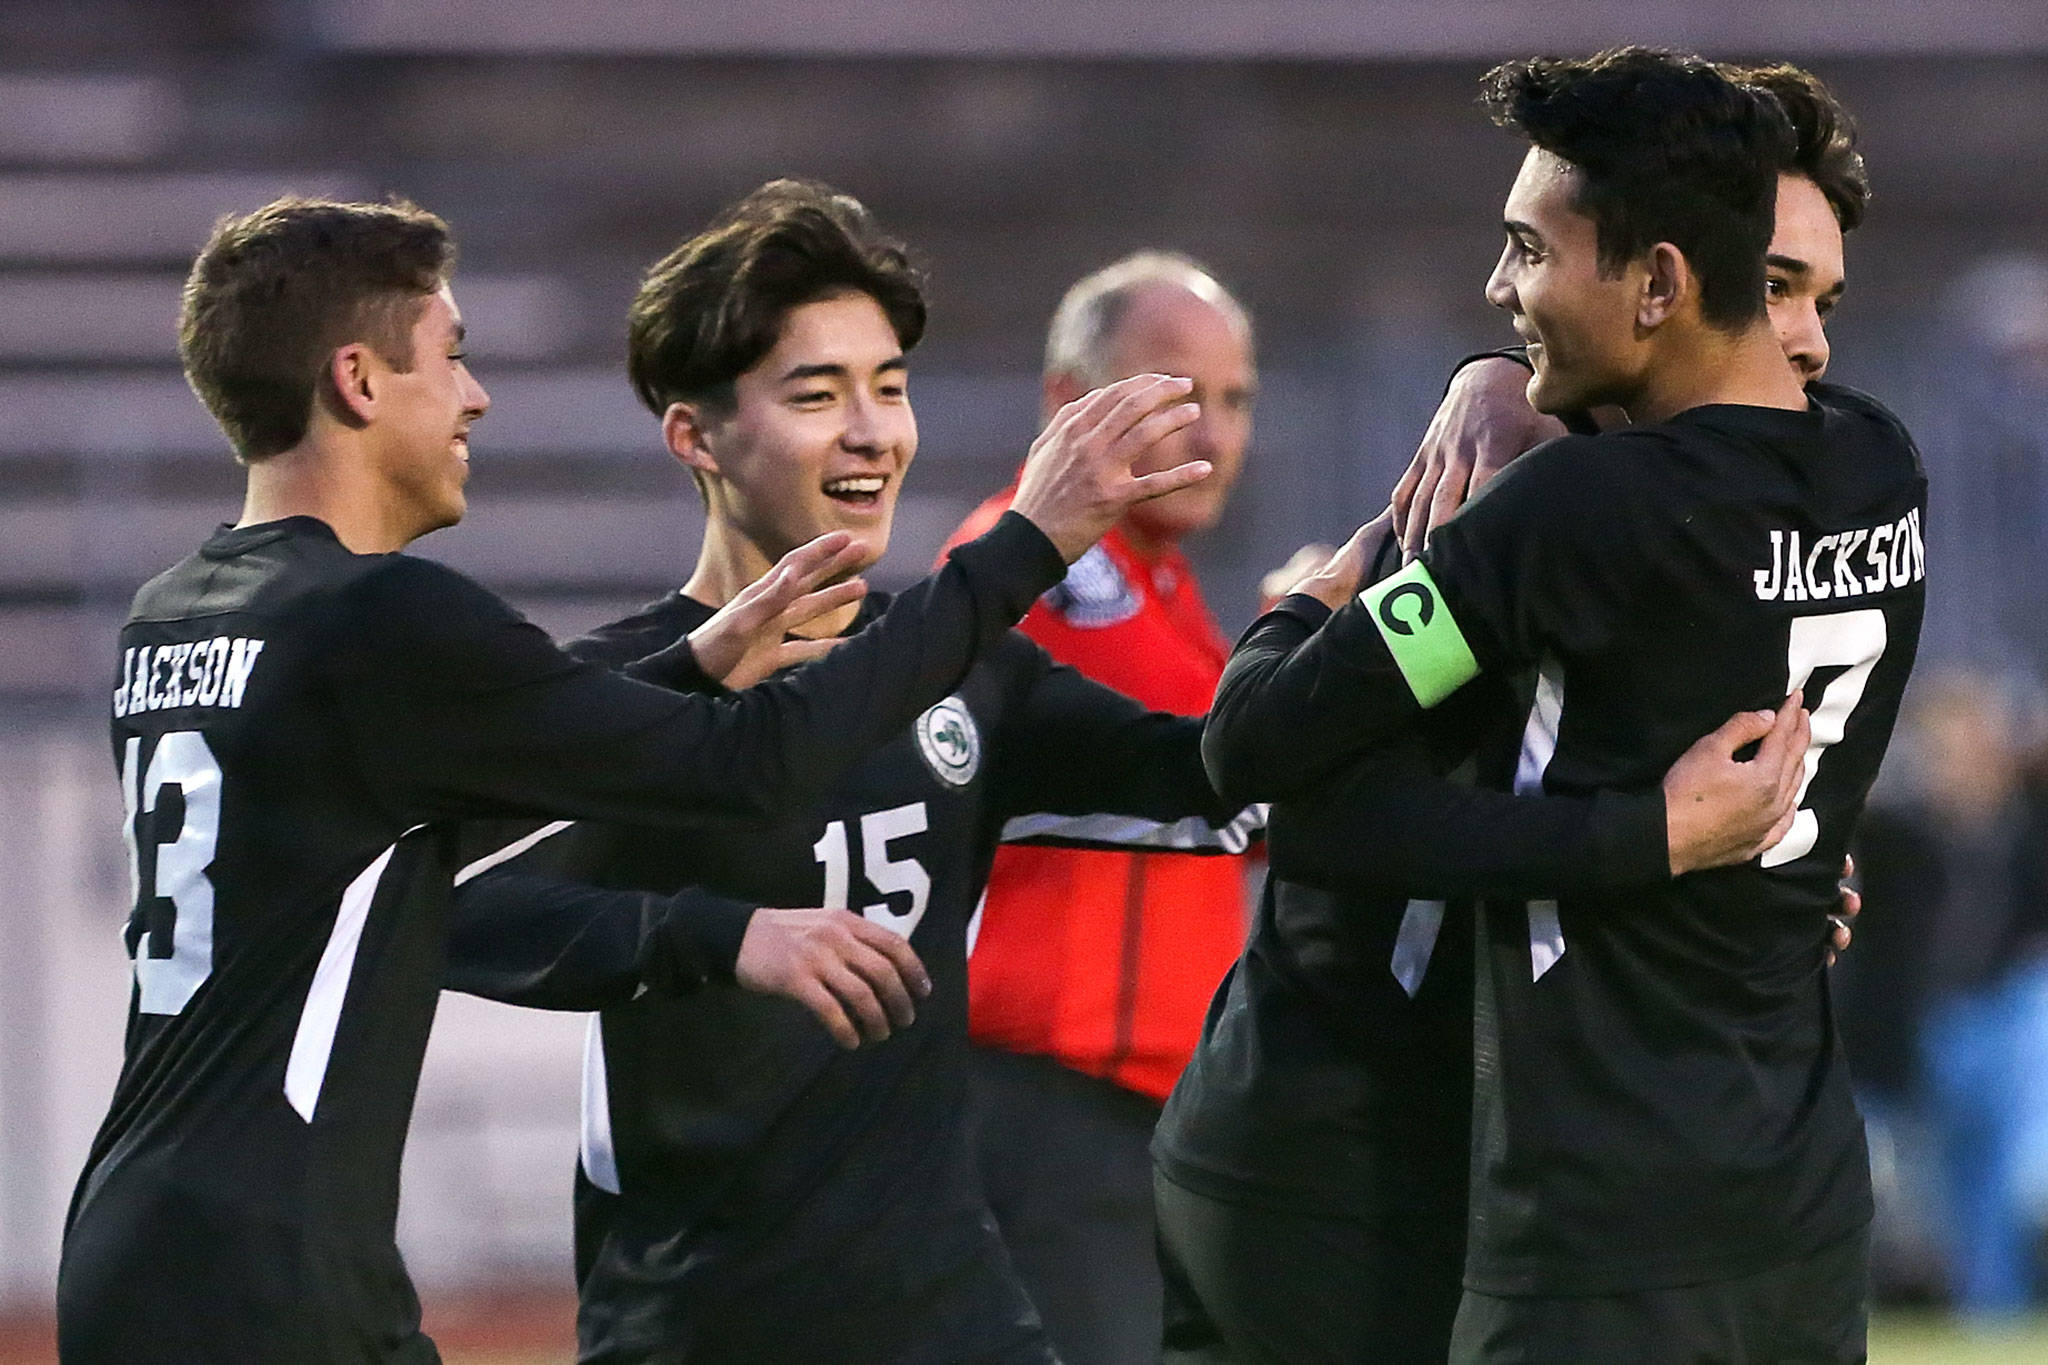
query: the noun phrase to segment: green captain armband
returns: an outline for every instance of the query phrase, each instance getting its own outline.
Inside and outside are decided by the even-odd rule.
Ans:
[[[1360,593],[1358,599],[1368,612],[1415,698],[1423,709],[1434,707],[1481,671],[1445,600],[1424,564],[1419,560]]]

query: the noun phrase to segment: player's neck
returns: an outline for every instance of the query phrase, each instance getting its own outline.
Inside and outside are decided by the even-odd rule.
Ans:
[[[237,526],[249,526],[302,515],[325,522],[345,548],[356,554],[385,553],[402,549],[421,533],[384,492],[359,452],[341,451],[314,435],[299,445],[249,465],[244,504]]]
[[[1675,345],[1645,374],[1642,388],[1624,405],[1632,422],[1661,422],[1692,408],[1715,404],[1733,404],[1804,411],[1807,401],[1798,377],[1785,360],[1783,350],[1768,326],[1761,323],[1733,335],[1709,328],[1701,329],[1681,345]]]
[[[776,562],[759,544],[718,516],[709,517],[697,565],[682,590],[685,596],[715,609],[723,607],[749,585],[765,575]],[[860,606],[856,603],[807,623],[795,633],[811,638],[825,638],[843,633],[856,617]]]

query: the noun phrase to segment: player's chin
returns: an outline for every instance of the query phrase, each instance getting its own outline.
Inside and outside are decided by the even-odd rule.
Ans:
[[[1541,413],[1554,416],[1579,410],[1587,406],[1583,385],[1575,383],[1571,375],[1549,365],[1538,365],[1525,392],[1532,408]]]
[[[842,531],[850,535],[861,550],[862,558],[860,569],[865,569],[881,558],[890,544],[895,501],[892,489],[867,504],[853,504],[831,501],[814,534]]]
[[[460,483],[454,482],[439,490],[425,510],[430,530],[452,527],[463,519],[467,510],[466,495]]]
[[[887,552],[890,536],[890,525],[885,521],[882,525],[859,528],[845,527],[852,534],[857,558],[845,576],[850,577],[864,572],[880,561]]]

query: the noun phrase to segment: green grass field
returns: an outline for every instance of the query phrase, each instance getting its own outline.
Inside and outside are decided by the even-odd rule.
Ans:
[[[2003,1329],[1973,1332],[1962,1329],[1938,1315],[1887,1314],[1873,1321],[1870,1358],[1874,1365],[2048,1365],[2048,1317]],[[479,1354],[446,1354],[447,1365],[566,1365],[566,1356],[495,1351]]]
[[[1881,1315],[1873,1321],[1870,1354],[1872,1365],[2048,1365],[2048,1316],[1998,1330],[1966,1331],[1937,1314],[1892,1314]],[[446,1365],[569,1365],[571,1357],[567,1347],[546,1350],[522,1349],[504,1344],[463,1347],[452,1340],[443,1344]],[[46,1324],[20,1324],[14,1332],[0,1331],[0,1365],[54,1365],[54,1350],[49,1346]],[[551,1330],[524,1338],[566,1336],[558,1323]]]
[[[1999,1329],[1964,1330],[1940,1315],[1887,1314],[1873,1320],[1869,1356],[1874,1365],[2022,1365],[2033,1361],[2048,1365],[2048,1318],[2038,1318]]]

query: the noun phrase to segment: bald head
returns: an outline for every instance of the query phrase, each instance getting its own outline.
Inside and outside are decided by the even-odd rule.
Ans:
[[[1045,376],[1064,375],[1076,380],[1084,391],[1121,378],[1110,352],[1141,304],[1196,302],[1207,306],[1236,331],[1248,356],[1252,345],[1250,319],[1241,305],[1199,262],[1178,253],[1147,250],[1129,255],[1081,279],[1066,292],[1049,327],[1044,364]]]
[[[1190,459],[1210,460],[1215,472],[1200,484],[1132,509],[1123,529],[1142,545],[1165,546],[1217,523],[1241,469],[1251,432],[1251,408],[1256,386],[1250,321],[1244,309],[1209,272],[1186,256],[1142,251],[1094,273],[1071,287],[1056,312],[1048,335],[1044,381],[1044,414],[1047,418],[1068,402],[1097,387],[1135,374],[1162,373],[1191,379],[1201,414],[1196,422],[1155,446],[1133,469],[1138,473],[1168,468]]]

